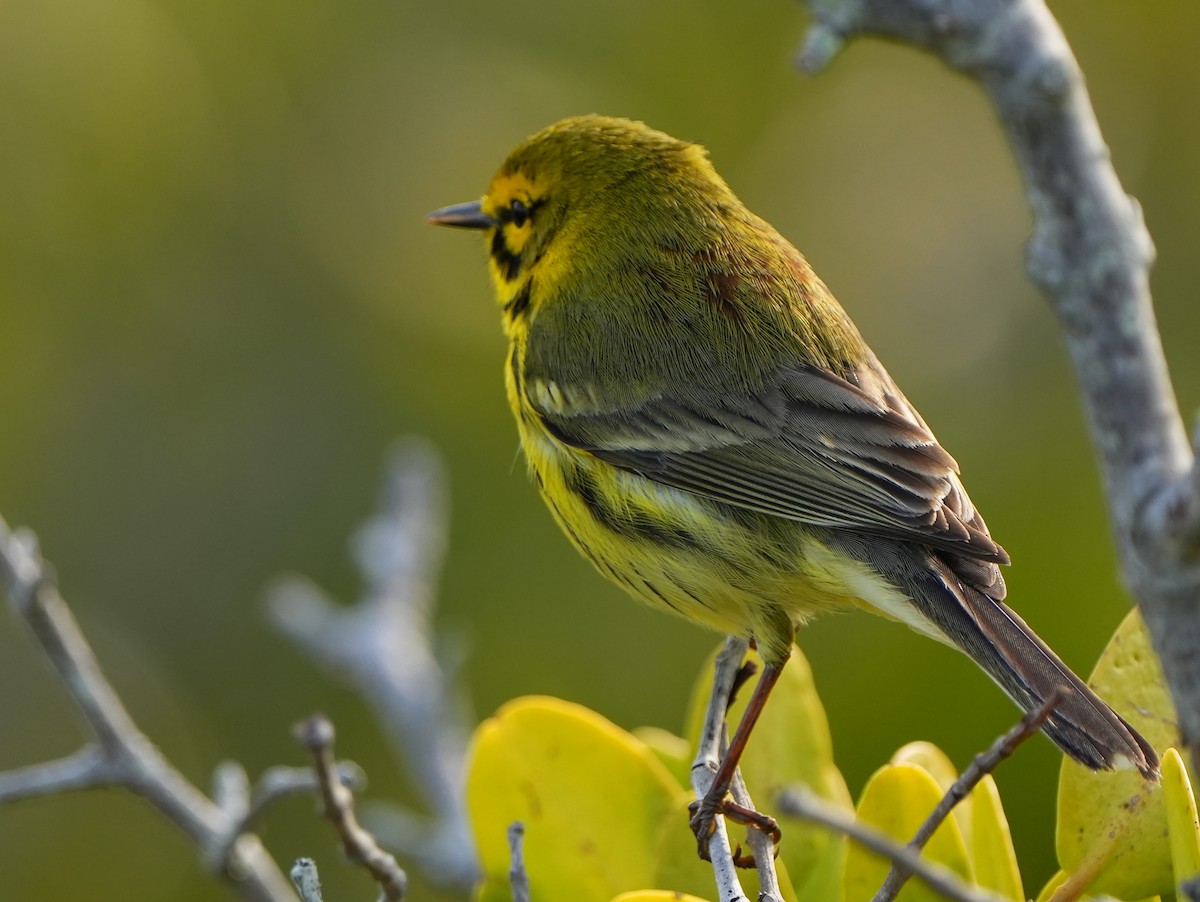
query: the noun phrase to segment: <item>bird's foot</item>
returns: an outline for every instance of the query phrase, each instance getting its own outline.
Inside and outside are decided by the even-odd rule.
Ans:
[[[715,819],[719,814],[736,823],[757,829],[769,837],[776,848],[781,840],[781,831],[777,821],[772,817],[747,807],[739,805],[726,795],[716,796],[710,793],[703,798],[690,804],[689,811],[691,815],[690,826],[697,839],[699,856],[702,860],[711,861],[708,850],[708,842],[715,828]],[[740,844],[733,853],[735,863],[738,867],[751,868],[755,866],[753,856],[743,855]]]

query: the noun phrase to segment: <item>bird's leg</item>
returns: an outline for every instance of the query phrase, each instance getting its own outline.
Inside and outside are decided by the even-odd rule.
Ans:
[[[690,826],[697,838],[701,857],[706,859],[707,841],[713,831],[715,816],[720,813],[737,823],[754,827],[767,834],[778,844],[781,834],[777,822],[768,815],[737,805],[727,798],[734,774],[749,737],[782,670],[782,665],[766,665],[749,701],[747,707],[716,773],[713,783],[703,798],[689,806],[691,817]]]

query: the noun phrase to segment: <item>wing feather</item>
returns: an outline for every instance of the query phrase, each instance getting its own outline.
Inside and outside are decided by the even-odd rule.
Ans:
[[[801,364],[783,369],[771,383],[756,392],[712,392],[686,397],[658,396],[616,411],[536,409],[547,429],[562,442],[646,478],[745,509],[820,526],[859,531],[928,545],[966,559],[1007,564],[1008,556],[990,536],[958,480],[956,464],[880,368],[845,378],[821,368]]]

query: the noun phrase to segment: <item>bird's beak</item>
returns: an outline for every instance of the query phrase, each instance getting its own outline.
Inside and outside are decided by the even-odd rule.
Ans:
[[[440,208],[427,215],[426,219],[427,223],[461,228],[478,229],[486,229],[497,225],[497,221],[483,211],[480,201],[471,201]]]

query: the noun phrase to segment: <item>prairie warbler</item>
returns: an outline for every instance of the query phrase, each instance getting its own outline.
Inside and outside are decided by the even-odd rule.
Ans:
[[[820,611],[866,606],[965,652],[1026,711],[1055,694],[1060,698],[1042,729],[1072,758],[1096,770],[1131,765],[1149,778],[1157,773],[1157,757],[1149,744],[1074,674],[1003,601],[1006,592],[999,566],[1010,562],[964,491],[954,459],[943,449],[802,255],[773,228],[746,208],[714,170],[703,149],[630,120],[590,116],[565,120],[530,137],[509,154],[482,199],[437,210],[428,221],[483,232],[509,350],[505,370],[507,393],[533,477],[558,523],[581,552],[604,574],[639,599],[726,633],[752,638],[765,668],[711,791],[691,823],[702,841],[721,811],[738,756],[789,653],[797,626]],[[761,814],[749,821],[771,831],[774,823]]]

